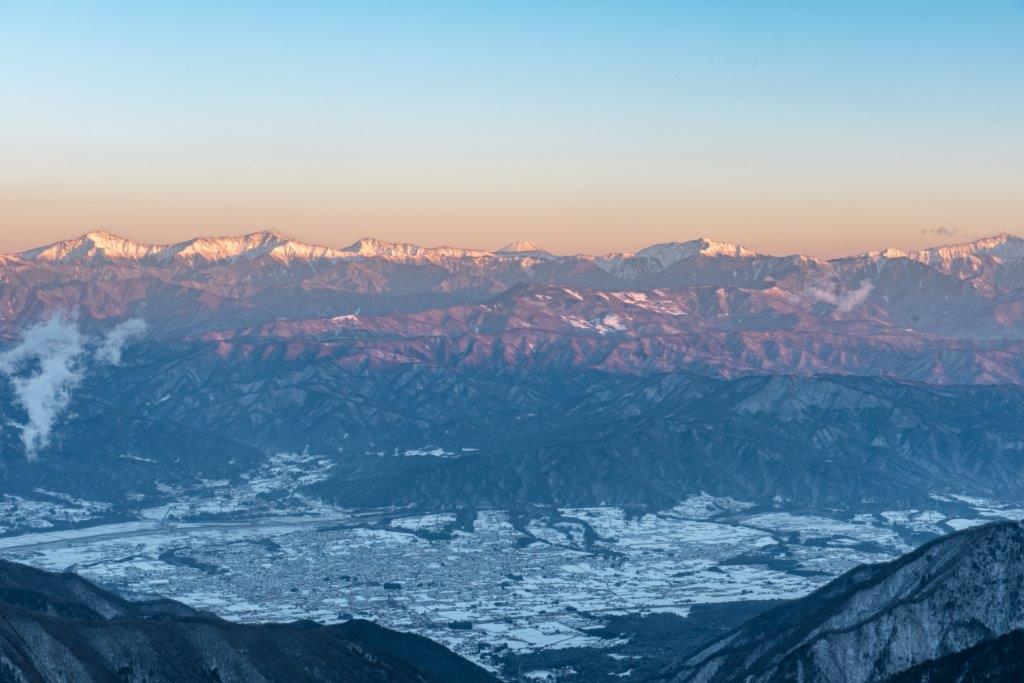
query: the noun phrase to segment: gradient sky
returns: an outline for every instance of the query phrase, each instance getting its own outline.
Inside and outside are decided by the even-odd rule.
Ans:
[[[0,251],[13,251],[101,227],[135,239],[160,242],[273,228],[304,240],[339,246],[369,235],[396,241],[492,248],[514,239],[531,239],[556,252],[631,250],[653,242],[708,236],[776,253],[801,251],[826,257],[887,246],[909,248],[1006,231],[1024,233],[1024,1],[731,1],[399,2],[97,2],[0,1]]]

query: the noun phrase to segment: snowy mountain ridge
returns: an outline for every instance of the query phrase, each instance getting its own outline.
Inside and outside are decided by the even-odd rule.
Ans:
[[[699,257],[745,260],[788,258],[763,254],[741,245],[701,238],[687,241],[654,244],[637,251],[596,255],[555,256],[531,241],[514,241],[494,251],[443,246],[429,247],[414,244],[389,242],[375,238],[364,238],[342,248],[305,243],[275,232],[263,231],[234,236],[199,237],[172,244],[151,244],[139,242],[102,230],[95,230],[78,237],[0,257],[0,264],[30,262],[72,265],[108,262],[135,262],[156,265],[178,261],[186,263],[219,263],[256,260],[264,256],[285,263],[295,260],[342,260],[356,258],[377,259],[399,263],[437,263],[462,259],[481,261],[548,259],[563,261],[590,261],[605,271],[627,279],[642,273],[658,272],[683,261]],[[848,258],[887,259],[909,259],[947,271],[960,262],[977,263],[987,257],[1007,261],[1024,259],[1024,239],[1005,233],[963,244],[949,245],[908,252],[895,249],[886,249]],[[798,259],[809,262],[822,262],[814,257],[794,255]]]

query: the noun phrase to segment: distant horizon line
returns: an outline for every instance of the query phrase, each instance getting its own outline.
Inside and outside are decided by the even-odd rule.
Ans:
[[[985,242],[1004,243],[1012,239],[1024,242],[1024,238],[1008,230],[963,241],[949,242],[908,250],[886,247],[876,250],[868,250],[835,257],[820,257],[802,252],[774,254],[747,247],[738,243],[718,240],[703,235],[684,240],[655,242],[633,251],[555,253],[531,240],[515,240],[495,249],[468,248],[445,244],[430,246],[414,242],[391,241],[374,236],[365,236],[343,246],[334,246],[295,238],[280,230],[264,229],[234,234],[203,234],[171,242],[152,242],[136,240],[104,228],[96,228],[74,236],[11,252],[0,252],[3,257],[22,258],[34,252],[38,254],[56,246],[89,240],[102,250],[102,245],[97,243],[97,237],[152,250],[157,250],[189,245],[204,241],[213,243],[235,240],[276,238],[282,242],[281,246],[289,244],[333,252],[343,252],[359,256],[363,246],[377,245],[390,248],[407,247],[428,252],[461,252],[467,256],[530,254],[543,255],[560,258],[588,257],[597,259],[634,256],[659,247],[694,245],[701,243],[721,256],[734,249],[736,257],[770,257],[774,258],[805,257],[823,261],[831,261],[876,255],[894,258],[949,248],[974,246]],[[950,233],[949,238],[958,236]]]

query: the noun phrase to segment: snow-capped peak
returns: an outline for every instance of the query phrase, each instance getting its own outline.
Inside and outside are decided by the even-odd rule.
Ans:
[[[411,261],[435,261],[465,258],[480,258],[494,256],[490,252],[478,250],[472,250],[449,247],[424,247],[417,245],[405,243],[392,243],[373,238],[364,238],[341,250],[347,254],[367,258],[379,258],[387,260],[402,262]]]
[[[386,242],[375,238],[364,238],[342,249],[343,251],[368,258],[378,257],[392,254],[396,252],[406,253],[412,245],[406,245]]]
[[[756,256],[756,253],[741,246],[734,244],[713,241],[705,238],[700,238],[685,242],[675,242],[655,244],[645,248],[633,254],[623,254],[628,258],[641,258],[652,259],[658,262],[662,268],[666,268],[680,261],[700,256],[719,256],[741,258]]]
[[[173,246],[173,256],[192,263],[198,260],[210,262],[228,262],[242,260],[251,260],[266,257],[283,262],[289,262],[295,260],[314,260],[351,258],[353,254],[334,248],[300,242],[274,232],[262,231],[239,236],[207,238],[198,238]]]
[[[875,261],[882,259],[889,259],[908,258],[908,253],[898,249],[892,248],[887,248],[880,251],[867,252],[861,255],[863,257]]]
[[[514,241],[509,243],[498,249],[495,253],[500,256],[518,259],[525,261],[547,261],[556,260],[560,258],[554,255],[538,246],[534,241]]]
[[[612,254],[596,260],[597,265],[609,272],[626,279],[631,279],[666,269],[679,262],[700,256],[709,257],[748,258],[758,256],[757,253],[738,245],[710,240],[702,238],[685,242],[674,242],[655,244],[634,253]]]
[[[59,241],[50,245],[23,252],[19,255],[23,260],[59,263],[87,262],[104,259],[138,261],[144,259],[167,247],[163,245],[150,245],[138,243],[103,230],[95,230],[73,239]]]
[[[344,249],[303,243],[274,232],[264,231],[235,236],[201,237],[173,244],[149,244],[137,242],[102,230],[95,230],[81,236],[4,257],[3,263],[12,264],[30,262],[65,264],[141,263],[148,265],[183,264],[192,267],[209,264],[268,259],[285,263],[306,260],[376,259],[401,263],[442,263],[466,259],[478,261],[518,259],[526,263],[564,258],[550,254],[531,241],[515,241],[494,252],[448,247],[425,247],[413,244],[388,242],[373,238],[362,239]],[[699,257],[723,259],[749,259],[763,256],[740,245],[699,238],[691,241],[654,244],[633,253],[615,253],[602,256],[579,255],[566,258],[590,261],[605,271],[628,280],[660,272],[682,262]],[[948,272],[970,273],[984,267],[987,261],[1024,260],[1024,239],[1011,234],[1002,234],[967,243],[908,252],[892,249],[862,254],[858,257],[876,260],[910,258]]]
[[[540,252],[544,251],[535,242],[527,240],[511,242],[498,249],[496,253],[513,253],[536,252]]]
[[[724,256],[736,258],[747,258],[759,256],[759,253],[737,244],[723,242],[719,242],[705,238],[700,238],[699,242],[702,243],[699,253],[704,256]]]
[[[1012,234],[1004,233],[980,239],[967,243],[943,246],[910,252],[910,257],[931,265],[944,265],[954,260],[972,257],[996,257],[1002,259],[1019,259],[1024,258],[1024,239]]]
[[[19,254],[23,260],[66,264],[89,263],[104,261],[125,262],[164,263],[176,259],[192,264],[198,261],[214,263],[241,259],[250,260],[264,256],[286,261],[296,258],[329,258],[339,254],[338,250],[300,243],[273,232],[263,231],[237,236],[215,237],[201,237],[174,244],[144,244],[103,231],[92,231],[78,238],[58,242]]]
[[[740,258],[756,256],[756,253],[739,245],[714,241],[704,238],[681,243],[675,242],[658,244],[650,246],[637,252],[635,256],[655,259],[661,264],[663,268],[682,260],[699,256],[722,256]]]
[[[193,239],[173,246],[174,256],[188,261],[201,260],[212,262],[225,261],[241,258],[249,260],[269,254],[276,249],[293,242],[287,238],[269,231],[262,231],[238,236],[214,237],[202,237]]]

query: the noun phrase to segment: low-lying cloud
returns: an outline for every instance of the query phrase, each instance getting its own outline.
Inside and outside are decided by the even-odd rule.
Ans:
[[[0,356],[0,371],[10,377],[16,400],[26,411],[28,422],[20,426],[26,453],[31,459],[42,448],[49,444],[49,438],[57,417],[68,405],[73,391],[83,379],[82,357],[85,351],[82,337],[75,323],[55,314],[49,321],[25,329],[19,345]]]
[[[83,335],[74,316],[57,313],[48,320],[25,329],[18,344],[0,355],[0,372],[10,379],[16,402],[25,410],[27,422],[18,424],[27,457],[33,459],[39,451],[49,445],[51,434],[58,418],[70,403],[74,390],[82,383],[90,364],[120,365],[124,344],[130,339],[142,335],[147,327],[141,319],[132,319],[121,323],[99,338]]]
[[[144,320],[135,318],[125,321],[117,325],[105,335],[100,345],[96,350],[94,355],[97,361],[115,366],[121,364],[123,347],[130,338],[140,337],[145,333],[147,326]]]
[[[812,286],[807,288],[806,293],[812,300],[819,301],[834,305],[838,313],[850,313],[864,303],[873,289],[873,285],[865,279],[856,289],[846,290],[837,284],[831,288],[827,286]]]

